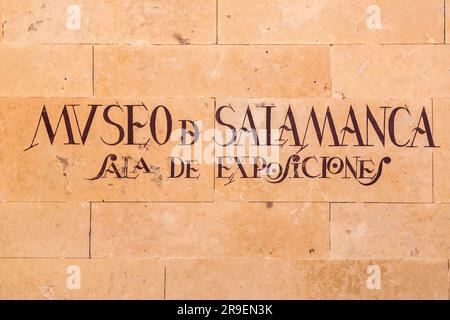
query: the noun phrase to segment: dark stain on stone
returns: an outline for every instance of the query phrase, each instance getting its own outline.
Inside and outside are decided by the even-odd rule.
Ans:
[[[173,35],[174,37],[180,44],[185,45],[190,44],[190,39],[184,38],[178,33],[176,33]]]
[[[149,168],[152,172],[156,172],[160,170],[160,167],[156,166],[150,164],[149,167]]]
[[[163,177],[161,174],[151,179],[152,182],[157,183],[155,184],[159,187],[162,187]]]
[[[64,158],[59,156],[56,156],[58,160],[59,160],[62,165],[63,173],[64,171],[64,174],[67,169],[69,165],[68,160],[68,158]]]
[[[275,104],[274,103],[270,103],[266,102],[262,101],[264,102],[255,103],[255,106],[258,108],[268,107],[275,106]]]
[[[35,23],[30,24],[28,28],[28,32],[33,31],[37,31],[38,29],[38,25],[44,22],[41,20],[37,21],[33,22]]]
[[[414,250],[410,252],[410,256],[415,257],[417,257],[419,254],[420,253],[418,249],[416,248],[414,248]]]

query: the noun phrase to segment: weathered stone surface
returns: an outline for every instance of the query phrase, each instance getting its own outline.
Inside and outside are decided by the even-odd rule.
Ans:
[[[333,259],[413,259],[418,260],[447,259],[450,251],[450,205],[445,204],[331,204],[331,255]]]
[[[99,259],[0,259],[0,299],[46,299],[50,300],[83,299],[156,299],[160,300],[164,298],[164,264],[159,260]]]
[[[264,203],[172,203],[162,204],[156,203],[138,204],[134,203],[124,204],[93,204],[92,228],[94,235],[92,245],[92,256],[97,257],[183,257],[274,258],[327,258],[329,246],[329,217],[327,204],[311,204],[279,203],[268,205]]]
[[[381,0],[377,1],[365,0],[330,0],[326,1],[316,0],[264,0],[260,1],[244,0],[220,0],[219,5],[219,43],[242,43],[317,44],[384,43],[442,43],[444,38],[443,21],[444,17],[443,10],[444,4],[443,0],[424,1],[404,0]]]
[[[14,1],[2,0],[0,4],[4,23],[4,42],[58,43],[155,44],[196,44],[200,43],[209,44],[216,42],[216,0],[193,1],[189,0],[157,0],[145,1],[101,0],[97,1],[81,0],[74,1],[66,0],[51,1],[31,0]]]
[[[167,299],[174,299],[409,299],[448,299],[447,261],[437,262],[385,261],[312,261],[248,260],[172,260],[167,263]],[[374,274],[374,269],[379,272],[381,289],[373,289],[371,278]]]
[[[89,203],[0,203],[0,257],[89,257],[89,213],[90,207]]]
[[[171,97],[321,97],[331,95],[330,66],[330,48],[325,46],[163,46],[95,46],[95,68],[96,94],[100,96],[148,96]]]
[[[19,45],[15,44],[11,45],[2,44],[0,48],[0,77],[2,80],[0,87],[0,97],[47,97],[70,96],[92,96],[92,50],[91,46],[85,45]]]
[[[337,46],[332,47],[332,63],[333,95],[354,98],[386,97],[395,98],[420,97],[437,98],[450,98],[449,87],[450,73],[442,70],[450,70],[450,47],[445,45],[409,45],[395,46],[391,45],[381,46],[364,46],[360,45],[350,46]]]

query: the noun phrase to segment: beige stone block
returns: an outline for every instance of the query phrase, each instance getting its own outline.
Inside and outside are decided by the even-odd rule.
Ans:
[[[335,259],[448,259],[450,252],[450,205],[438,204],[331,204],[331,255]]]
[[[172,260],[168,262],[167,271],[167,286],[166,290],[168,299],[448,299],[447,261],[426,262],[422,261],[319,261],[245,260],[217,260]],[[378,284],[373,277],[379,275],[379,288],[374,286]]]
[[[0,240],[0,257],[89,257],[89,203],[0,203],[0,232],[2,236]]]
[[[450,73],[442,70],[450,70],[450,47],[443,45],[407,45],[397,46],[393,45],[379,46],[363,46],[359,45],[349,46],[338,46],[332,47],[332,65],[333,95],[355,98],[383,97],[396,98],[419,97],[450,98],[450,90],[448,84],[450,80]]]
[[[80,96],[92,96],[92,46],[82,45],[8,45],[4,44],[0,48],[0,77],[2,80],[0,88],[0,97],[37,97]]]
[[[328,258],[329,240],[329,225],[328,204],[306,204],[284,203],[269,205],[265,203],[229,203],[197,203],[93,204],[92,223],[93,234],[92,243],[92,256],[97,257],[186,257],[271,258]]]
[[[39,1],[35,0],[15,1],[2,0],[0,4],[3,8],[3,20],[5,24],[4,42],[47,43],[101,43],[140,44],[144,43],[153,44],[196,44],[200,43],[209,44],[216,42],[216,0],[193,1],[189,0],[153,0],[149,1],[137,0],[130,1],[108,0],[93,1],[85,0],[71,1],[67,0],[49,1]]]
[[[450,187],[449,183],[450,175],[449,171],[450,155],[450,134],[448,129],[450,121],[450,100],[434,100],[433,108],[434,106],[435,130],[440,136],[440,148],[433,150],[434,162],[434,200],[437,202],[450,202]]]
[[[157,260],[148,260],[84,259],[0,259],[0,299],[47,299],[51,300],[82,299],[164,299],[164,263]]]
[[[415,133],[417,127],[424,128],[426,117],[433,144],[440,144],[439,136],[432,133],[432,114],[431,101],[426,99],[406,100],[371,99],[359,100],[305,99],[298,100],[266,99],[218,99],[216,107],[216,127],[224,138],[217,138],[218,143],[231,145],[226,147],[216,146],[216,188],[215,199],[220,200],[268,201],[387,202],[428,202],[432,200],[432,149],[428,134]],[[271,146],[265,147],[267,143],[266,128],[268,110],[270,110]],[[251,130],[251,119],[257,129],[257,142],[251,131],[244,132],[243,128]],[[367,106],[378,127],[381,137],[376,132],[376,126],[369,121]],[[226,136],[226,131],[230,126],[234,127],[234,135]],[[236,156],[247,157],[238,161]],[[329,107],[329,117],[325,116]],[[314,124],[317,118],[317,131]],[[316,116],[312,117],[312,108]],[[335,129],[330,125],[331,119]],[[351,121],[353,113],[355,121]],[[259,142],[259,147],[253,146]]]
[[[319,44],[382,43],[442,43],[444,38],[443,22],[444,18],[443,9],[443,0],[424,1],[406,0],[333,0],[329,1],[313,0],[264,0],[260,1],[244,0],[226,0],[219,2],[219,43],[244,43]]]
[[[95,46],[95,78],[96,94],[102,96],[148,96],[171,97],[224,97],[228,96],[241,97],[319,97],[331,95],[330,66],[329,59],[330,49],[326,46],[161,46]]]
[[[53,98],[49,99],[0,99],[0,135],[8,138],[0,140],[0,164],[7,169],[1,172],[0,199],[6,201],[160,201],[168,200],[202,201],[213,200],[213,165],[197,162],[198,154],[190,151],[192,146],[181,146],[181,136],[182,120],[196,121],[197,128],[212,128],[214,104],[211,99],[183,100],[146,99],[135,98],[128,99]],[[186,130],[193,131],[192,123],[187,121]],[[190,136],[186,136],[186,143],[190,142]],[[167,107],[167,116],[162,106]]]

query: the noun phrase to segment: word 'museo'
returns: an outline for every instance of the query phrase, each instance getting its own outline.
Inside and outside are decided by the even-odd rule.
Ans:
[[[143,103],[135,104],[85,104],[67,104],[50,108],[44,105],[38,115],[26,152],[36,148],[44,141],[50,147],[57,145],[82,147],[104,145],[97,150],[107,150],[96,170],[85,178],[93,181],[106,178],[135,179],[142,175],[155,173],[160,167],[155,168],[148,159],[161,147],[170,146],[172,151],[167,155],[168,167],[167,178],[180,178],[197,179],[201,176],[200,168],[202,163],[215,164],[216,179],[224,179],[226,185],[242,179],[264,179],[270,183],[280,183],[287,179],[329,179],[335,177],[354,179],[362,185],[369,186],[380,180],[385,167],[393,162],[392,156],[388,154],[374,159],[362,150],[369,148],[385,149],[400,148],[436,148],[429,111],[424,106],[413,113],[407,105],[355,108],[350,105],[346,108],[338,108],[311,106],[306,107],[280,106],[273,104],[249,104],[243,108],[226,103],[216,107],[214,128],[204,128],[202,119],[190,119],[180,118],[165,105],[149,106]],[[136,159],[136,150],[120,155],[114,149],[120,146],[137,147],[143,155]],[[201,152],[209,148],[204,143],[211,143],[215,152]]]

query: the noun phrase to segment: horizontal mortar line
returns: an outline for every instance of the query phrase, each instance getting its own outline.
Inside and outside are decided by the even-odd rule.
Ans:
[[[73,96],[0,96],[0,99],[58,99],[62,100],[66,99],[81,99],[90,100],[111,99],[109,100],[118,99],[149,99],[194,100],[222,99],[237,100],[296,100],[300,101],[315,100],[349,101],[356,100],[364,101],[365,100],[407,100],[411,101],[418,100],[428,100],[431,98],[424,96],[417,96],[413,97],[409,96],[401,97],[381,96],[351,97],[345,97],[344,99],[331,96],[292,97],[275,96],[273,97],[263,96],[252,96],[248,97],[236,96],[217,96],[213,97],[209,96],[187,96],[183,97],[179,96],[158,96],[143,94],[144,95],[139,94],[132,96],[110,96],[96,95],[94,98],[91,91],[90,95],[80,96],[75,95]],[[450,96],[444,97],[432,98],[435,100],[450,100]]]
[[[106,201],[98,200],[94,201],[84,200],[52,201],[0,201],[1,204],[14,203],[28,203],[33,204],[46,203],[50,204],[55,203],[65,203],[69,204],[86,203],[98,204],[107,203],[119,203],[117,204],[124,203],[165,203],[169,204],[172,203],[186,204],[219,203],[265,203],[269,202],[274,203],[320,203],[325,204],[329,203],[338,204],[406,204],[450,204],[449,201],[436,202],[430,201],[410,201],[412,202],[404,201],[348,201],[330,200],[326,201],[304,200],[244,200],[244,201],[237,199],[216,199],[214,200],[159,200],[110,200]]]
[[[334,204],[350,204],[359,203],[355,201],[328,201],[327,203],[331,204],[329,205]]]
[[[134,97],[109,97],[105,96],[105,97],[100,96],[98,97],[94,97],[91,95],[89,95],[84,96],[0,96],[0,99],[92,99],[90,100],[97,99],[119,99],[117,98],[123,99],[132,98]],[[143,98],[145,97],[141,97],[137,96],[137,98]],[[163,99],[169,99],[167,98],[160,98]]]
[[[244,202],[251,203],[268,203],[266,202],[275,203],[314,203],[327,204],[331,202],[329,201],[319,201],[311,200],[313,201],[301,200],[250,200],[246,201],[234,200],[221,200],[224,202],[236,202],[241,203],[239,202],[246,203]],[[341,202],[337,202],[340,203],[353,203],[355,202],[343,201]]]
[[[355,202],[356,204],[360,203],[365,204],[437,204],[431,201],[426,201],[422,202],[414,201],[409,202],[405,201],[389,201],[385,202],[379,201],[380,202],[374,201],[370,201],[366,202]]]
[[[154,201],[150,200],[146,201],[142,200],[134,201],[128,201],[115,200],[111,201],[91,201],[92,204],[113,203],[112,204],[116,203],[120,204],[121,203],[143,203],[141,204],[150,203],[166,203],[170,204],[171,203],[176,203],[180,204],[184,203],[188,204],[193,203],[193,204],[198,203],[198,204],[205,203],[215,203],[215,201],[214,200],[206,201],[193,201],[185,200],[187,201],[171,200],[156,200]]]
[[[29,256],[17,257],[11,256],[1,257],[0,255],[0,260],[5,259],[5,260],[20,259],[25,259],[29,260],[34,259],[42,259],[40,260],[47,259],[58,259],[62,260],[66,259],[79,260],[89,260],[89,257],[60,257],[56,256],[40,257],[35,257]]]
[[[96,256],[91,259],[102,259],[109,260],[107,259],[142,260],[172,260],[253,260],[276,261],[293,261],[297,260],[302,261],[330,261],[329,258],[298,258],[276,257],[267,257],[263,256],[259,257],[252,257],[220,256],[144,256],[122,255],[112,255],[110,256]]]
[[[417,43],[412,42],[408,43],[362,43],[364,42],[358,43],[217,43],[194,43],[188,44],[166,43],[112,43],[90,42],[80,42],[76,43],[64,42],[51,43],[23,42],[8,42],[2,41],[2,45],[16,45],[29,46],[36,45],[34,46],[42,45],[47,46],[54,45],[58,46],[62,45],[83,46],[89,46],[93,45],[100,46],[131,46],[140,47],[163,46],[178,46],[182,47],[197,46],[209,46],[213,47],[218,46],[392,46],[399,46],[416,45],[423,46],[444,45],[449,44],[444,42],[430,43],[421,42]]]
[[[429,100],[431,101],[429,96],[391,96],[388,95],[384,96],[346,96],[345,98],[341,98],[331,97],[331,100],[340,100],[344,101],[355,100],[407,100],[411,101],[418,100]],[[285,99],[324,99],[328,97],[314,97],[310,98],[306,97],[307,98],[282,98]],[[450,99],[450,95],[449,97],[442,97],[434,98],[434,100],[446,100]]]
[[[3,260],[16,260],[14,259],[21,260],[84,260],[88,261],[97,260],[147,260],[162,261],[168,258],[163,257],[149,257],[127,256],[117,256],[101,257],[99,256],[90,258],[86,257],[36,257],[26,256],[24,257],[0,257],[0,262],[3,258]],[[175,259],[181,259],[180,257]]]
[[[441,42],[437,42],[435,43],[389,43],[371,44],[364,44],[368,46],[373,45],[390,46],[390,45],[395,46],[409,46],[413,45],[424,46],[441,46],[446,44]]]
[[[390,262],[406,262],[410,263],[413,262],[420,263],[429,262],[434,263],[441,262],[448,262],[448,258],[425,258],[421,259],[413,258],[398,258],[400,257],[392,258],[370,258],[366,257],[362,258],[309,258],[296,258],[282,257],[278,258],[270,257],[232,257],[216,256],[194,257],[178,257],[170,256],[162,257],[124,256],[101,256],[91,258],[85,260],[142,260],[161,261],[161,262],[173,260],[184,260],[188,261],[197,260],[234,261],[238,260],[247,261],[262,261],[285,262],[303,262],[307,263],[324,262],[368,262],[372,261],[383,262],[383,261]]]
[[[22,44],[27,45],[25,44],[48,45],[84,45],[107,46],[134,46],[138,47],[163,46],[215,46],[218,44],[214,43],[193,43],[189,44],[169,43],[111,43],[91,42],[69,43],[61,42],[57,42],[59,43],[19,43],[17,44]],[[11,43],[9,44],[13,44],[15,43]]]
[[[150,203],[161,203],[168,204],[173,203],[184,204],[182,203],[189,204],[200,204],[205,203],[210,204],[233,203],[233,204],[237,203],[248,204],[257,203],[261,204],[270,203],[314,203],[327,204],[331,201],[311,201],[283,200],[277,201],[279,200],[241,200],[235,199],[227,200],[217,199],[212,201],[153,201],[104,201],[106,202],[98,201],[91,202],[96,204],[107,203],[143,203],[141,204]],[[340,201],[335,201],[331,203],[358,203],[356,202],[346,201],[338,202]]]
[[[10,260],[51,260],[55,261],[76,260],[80,260],[89,262],[94,261],[147,261],[151,262],[190,261],[202,260],[205,261],[221,261],[225,262],[230,261],[270,261],[280,263],[298,262],[308,264],[321,263],[325,262],[332,263],[365,263],[376,262],[380,263],[387,262],[404,262],[421,264],[422,263],[449,263],[448,258],[426,258],[422,259],[410,258],[366,258],[368,257],[360,258],[315,258],[310,259],[304,258],[281,258],[259,257],[222,257],[218,256],[212,257],[151,257],[126,256],[110,256],[106,257],[92,257],[92,259],[87,258],[69,257],[0,257],[0,262],[3,260],[7,261]]]
[[[439,263],[448,262],[446,256],[436,257],[427,257],[425,256],[421,258],[417,258],[408,256],[402,257],[362,257],[360,258],[352,256],[347,257],[330,257],[328,261],[332,262],[335,261],[343,261],[341,262],[350,261],[385,261],[404,262],[413,263],[411,262],[422,263]]]
[[[436,202],[428,201],[421,202],[415,201],[408,202],[406,201],[340,201],[336,200],[328,201],[310,201],[304,200],[306,201],[300,200],[280,200],[282,201],[274,200],[250,200],[249,203],[264,203],[268,202],[275,203],[321,203],[328,204],[326,203],[337,204],[437,204]],[[243,202],[238,200],[234,201],[230,201],[226,200],[223,202]]]
[[[49,46],[53,45],[58,46],[64,45],[71,46],[90,46],[95,44],[93,43],[82,42],[74,43],[67,43],[61,42],[55,43],[35,42],[18,42],[2,41],[1,44],[3,46]]]
[[[30,45],[41,45],[46,46],[57,45],[55,46],[64,45],[81,45],[86,46],[90,45],[101,46],[131,46],[140,47],[163,46],[178,46],[182,47],[197,46],[209,46],[213,47],[218,46],[312,46],[328,46],[333,44],[326,43],[322,44],[312,43],[311,44],[305,43],[294,43],[290,44],[276,43],[235,43],[218,43],[220,44],[212,43],[193,43],[189,44],[167,43],[110,43],[88,42],[73,43],[67,42],[48,43],[42,42],[43,43],[23,42],[2,42],[2,45],[21,45],[25,46]],[[359,43],[357,44],[342,44],[345,45],[364,45],[364,43]]]
[[[50,203],[48,204],[55,203],[66,203],[70,204],[81,203],[89,203],[89,201],[87,200],[74,200],[58,201],[60,200],[52,201],[47,201],[35,200],[37,201],[31,200],[26,200],[22,201],[18,200],[10,201],[6,200],[2,200],[0,203]]]
[[[446,44],[441,42],[429,43],[424,43],[426,42],[418,43],[413,42],[405,43],[394,43],[396,42],[391,43],[387,42],[388,43],[366,43],[360,42],[362,43],[220,43],[217,45],[230,46],[400,46],[417,45],[421,46],[432,45],[441,45]]]
[[[186,100],[196,100],[205,99],[205,100],[209,99],[222,98],[220,99],[229,98],[233,97],[213,97],[201,96],[193,97],[159,96],[138,95],[132,96],[101,96],[97,95],[94,97],[91,95],[81,96],[75,95],[73,96],[0,96],[0,99],[92,99],[112,99],[110,100],[117,99],[163,99]],[[260,99],[256,97],[251,97],[249,98],[233,98],[236,99]],[[285,98],[277,98],[280,99],[287,99]],[[329,98],[328,96],[323,98]],[[321,98],[320,96],[316,98]],[[293,99],[298,99],[297,97]]]

